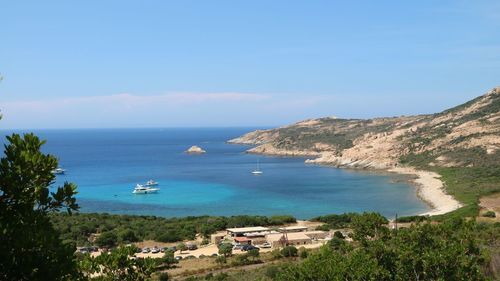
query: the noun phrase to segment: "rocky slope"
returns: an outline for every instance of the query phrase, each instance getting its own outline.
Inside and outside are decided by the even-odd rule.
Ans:
[[[412,166],[439,166],[450,167],[459,166],[468,167],[500,164],[500,86],[484,95],[458,106],[436,114],[372,119],[348,119],[328,118],[312,119],[276,129],[255,131],[228,142],[232,143],[257,145],[248,152],[255,153],[297,156],[312,156],[307,162],[347,167],[384,169],[391,168],[404,164]]]

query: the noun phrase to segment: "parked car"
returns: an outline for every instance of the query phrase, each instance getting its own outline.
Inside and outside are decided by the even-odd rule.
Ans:
[[[154,253],[159,253],[160,251],[160,249],[159,248],[155,246],[154,248],[153,246],[153,250],[152,248],[151,253],[156,254]]]
[[[267,242],[266,242],[262,244],[258,247],[263,248],[271,248],[271,244]]]
[[[89,253],[88,248],[84,247],[83,247],[78,250],[78,251],[83,254]]]
[[[160,250],[161,253],[164,253],[166,248],[165,247],[161,247]]]
[[[176,246],[170,246],[172,247],[168,247],[167,250],[174,252],[178,250],[177,249]]]
[[[177,260],[181,260],[184,258],[181,256],[175,256],[175,259]]]
[[[198,248],[196,244],[188,244],[186,245],[188,250],[196,250]]]
[[[149,253],[151,251],[150,248],[146,247],[142,249],[142,253]]]
[[[234,250],[241,250],[244,245],[238,244],[234,246],[233,249]]]
[[[242,245],[244,246],[240,249],[243,251],[256,250],[261,250],[257,247],[252,245]]]
[[[81,253],[89,253],[98,251],[98,248],[94,246],[89,246],[87,247],[82,247],[77,250]]]

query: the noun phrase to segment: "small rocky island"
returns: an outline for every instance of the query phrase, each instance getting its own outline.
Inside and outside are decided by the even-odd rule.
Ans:
[[[187,153],[192,154],[203,154],[207,152],[201,148],[197,146],[191,146],[188,150],[184,151]]]

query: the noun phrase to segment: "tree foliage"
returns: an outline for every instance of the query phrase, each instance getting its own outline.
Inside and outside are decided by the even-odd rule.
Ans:
[[[204,216],[176,218],[167,218],[152,216],[116,215],[103,213],[99,214],[93,213],[76,213],[71,216],[57,213],[58,214],[51,214],[51,220],[55,227],[61,234],[62,240],[72,241],[79,246],[87,246],[90,235],[94,233],[101,233],[110,231],[116,234],[118,239],[118,243],[126,244],[130,242],[146,240],[153,240],[161,242],[175,242],[195,239],[197,233],[201,233],[203,236],[208,237],[217,231],[232,227],[251,226],[257,226],[282,225],[286,223],[295,222],[295,218],[291,216],[273,216],[269,217],[261,216],[242,216],[220,217]]]
[[[281,250],[281,255],[284,257],[297,257],[298,255],[298,249],[296,247],[292,246],[286,246],[282,249]]]
[[[233,245],[230,243],[222,243],[218,246],[218,250],[219,254],[224,256],[225,257],[231,256],[232,255]]]
[[[44,142],[32,134],[19,135],[14,134],[7,137],[8,142],[5,146],[4,156],[0,161],[0,231],[1,235],[0,250],[0,280],[73,280],[77,278],[76,262],[73,254],[75,249],[74,245],[62,243],[48,218],[48,213],[61,210],[70,213],[78,208],[74,196],[76,192],[76,185],[67,183],[60,187],[52,187],[55,177],[52,172],[58,165],[57,159],[53,155],[43,154],[40,150]]]
[[[311,221],[313,221],[322,222],[326,224],[326,226],[322,227],[321,226],[322,230],[335,229],[348,227],[352,221],[353,217],[357,215],[358,214],[352,213],[346,213],[342,214],[333,214],[316,217],[311,219]]]
[[[184,243],[182,242],[180,243],[176,246],[177,250],[181,251],[179,252],[181,253],[186,250],[187,250],[187,245]]]
[[[131,258],[136,251],[136,247],[121,247],[113,249],[110,253],[105,252],[95,258],[87,254],[81,262],[81,268],[89,278],[90,280],[101,281],[138,281],[149,280],[151,276],[154,272],[159,262],[151,258],[144,258],[139,259],[135,258]]]
[[[164,268],[171,268],[173,265],[178,263],[179,262],[174,256],[174,251],[170,250],[166,250],[168,251],[165,251],[164,255],[161,260],[161,266]]]
[[[452,220],[436,225],[427,222],[392,232],[384,226],[376,222],[381,220],[372,214],[363,214],[355,223],[357,232],[354,236],[354,246],[349,246],[345,240],[335,238],[327,245],[321,248],[319,252],[312,254],[298,265],[285,266],[276,276],[276,280],[443,280],[486,280],[480,268],[486,262],[479,246],[475,232],[476,226],[474,222],[468,222],[464,220]]]
[[[110,248],[116,246],[118,239],[117,235],[113,232],[109,231],[101,233],[96,239],[95,242],[99,247]]]
[[[354,215],[352,221],[351,226],[353,230],[353,238],[358,241],[365,242],[369,239],[378,239],[383,237],[388,234],[388,228],[384,226],[389,222],[386,218],[377,213],[364,213],[361,215]]]

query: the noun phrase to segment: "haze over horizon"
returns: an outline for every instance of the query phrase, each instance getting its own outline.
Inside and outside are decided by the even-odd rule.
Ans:
[[[78,3],[62,1],[30,2],[4,2],[0,11],[0,73],[4,78],[0,85],[1,129],[28,128],[191,127],[263,126],[268,127],[288,124],[305,119],[327,116],[363,118],[434,113],[470,100],[500,85],[500,1],[432,1],[428,0],[411,3],[396,1],[360,1],[345,3],[318,1],[313,4],[284,1],[251,1],[217,1],[218,5],[200,1],[150,1],[143,3],[128,1],[87,1]]]

